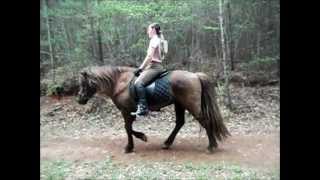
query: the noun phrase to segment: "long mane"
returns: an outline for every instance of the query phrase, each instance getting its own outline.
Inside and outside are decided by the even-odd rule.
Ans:
[[[93,67],[88,67],[82,70],[83,71],[84,71],[87,73],[90,80],[89,84],[94,85],[97,87],[101,90],[106,90],[112,88],[113,88],[116,83],[117,80],[121,73],[126,72],[133,72],[135,68],[120,66],[91,66]]]

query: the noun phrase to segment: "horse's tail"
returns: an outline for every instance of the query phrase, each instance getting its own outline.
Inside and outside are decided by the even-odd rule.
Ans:
[[[213,138],[217,138],[220,142],[223,138],[225,138],[230,134],[225,125],[222,118],[221,113],[216,100],[216,92],[214,86],[210,81],[208,76],[206,74],[202,73],[196,73],[200,80],[201,84],[201,114],[205,124],[207,127],[209,131],[209,133],[213,133]]]

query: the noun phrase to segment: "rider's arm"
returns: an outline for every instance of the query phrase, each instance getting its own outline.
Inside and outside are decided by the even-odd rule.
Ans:
[[[154,53],[156,48],[155,48],[151,46],[150,47],[145,58],[143,62],[139,68],[140,69],[142,69],[143,70],[150,62]]]

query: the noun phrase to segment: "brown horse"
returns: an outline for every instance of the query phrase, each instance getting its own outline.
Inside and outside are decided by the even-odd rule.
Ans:
[[[218,146],[216,139],[220,141],[225,138],[230,134],[225,126],[218,106],[215,98],[216,94],[213,84],[209,80],[208,76],[203,73],[194,73],[186,71],[176,70],[171,72],[167,77],[170,83],[170,91],[174,99],[173,104],[175,105],[176,121],[176,125],[170,135],[164,143],[162,149],[168,149],[172,144],[178,132],[185,122],[185,110],[188,110],[206,131],[209,140],[208,151],[213,153],[213,148]],[[147,137],[144,133],[135,131],[132,128],[132,124],[136,117],[130,115],[130,112],[136,111],[136,104],[134,99],[130,93],[129,85],[134,79],[134,68],[126,67],[119,67],[103,66],[101,67],[91,67],[83,69],[79,75],[80,89],[77,100],[79,104],[86,104],[89,99],[95,94],[100,94],[111,98],[113,102],[121,112],[125,121],[125,127],[128,138],[128,143],[125,149],[125,153],[133,152],[134,147],[133,139],[132,135],[144,141],[147,141]]]

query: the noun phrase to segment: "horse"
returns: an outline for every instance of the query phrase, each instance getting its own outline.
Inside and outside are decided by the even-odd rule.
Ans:
[[[206,152],[213,153],[218,146],[217,140],[221,141],[227,138],[230,134],[223,121],[216,99],[216,92],[213,84],[209,77],[205,73],[199,72],[194,73],[192,72],[180,70],[167,71],[167,75],[163,75],[168,79],[168,89],[172,97],[171,103],[163,103],[155,109],[157,109],[174,104],[176,119],[176,125],[169,136],[162,145],[162,149],[169,149],[171,145],[172,145],[177,134],[185,122],[185,111],[187,110],[200,124],[206,131],[209,143]],[[136,78],[134,74],[136,68],[121,66],[90,66],[82,69],[79,74],[79,91],[77,97],[78,103],[82,105],[86,104],[90,98],[97,94],[110,98],[116,107],[120,110],[123,117],[128,140],[124,153],[131,153],[134,149],[134,145],[133,136],[143,141],[147,142],[147,137],[144,133],[133,130],[132,125],[136,118],[129,113],[136,111],[136,103],[135,99],[130,91],[130,86]]]

